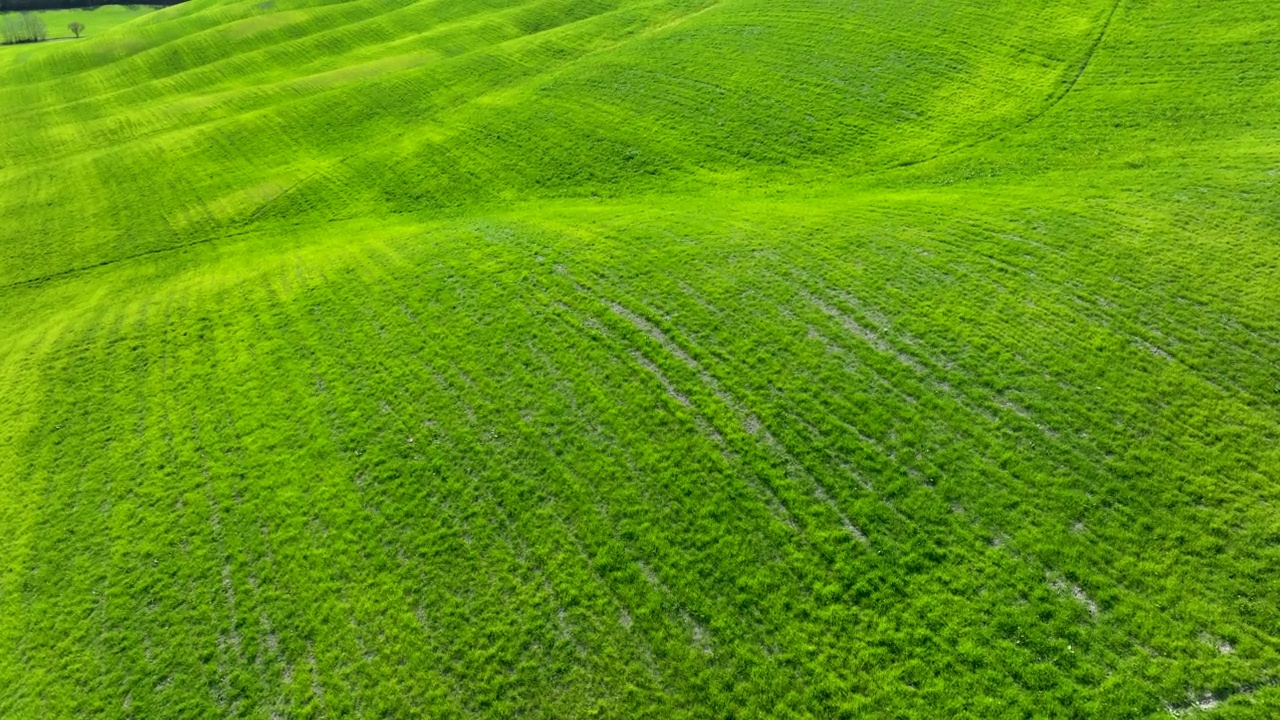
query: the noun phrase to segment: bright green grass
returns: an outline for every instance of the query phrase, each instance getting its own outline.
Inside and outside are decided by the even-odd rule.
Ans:
[[[1280,123],[1280,8],[1266,1],[868,2],[457,0],[308,4],[192,1],[0,70],[0,698],[3,717],[1170,717],[1270,718],[1280,714]]]

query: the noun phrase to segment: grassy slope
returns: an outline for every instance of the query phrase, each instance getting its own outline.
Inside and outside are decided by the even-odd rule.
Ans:
[[[1280,13],[1267,2],[873,3],[685,2],[350,2],[309,8],[195,0],[0,72],[0,214],[0,477],[0,685],[0,714],[486,715],[1153,716],[1215,699],[1220,717],[1268,717],[1278,709],[1280,382],[1275,186],[1279,81],[1271,62]]]

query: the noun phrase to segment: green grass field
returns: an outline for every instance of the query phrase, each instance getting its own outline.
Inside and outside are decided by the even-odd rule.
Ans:
[[[110,8],[89,13],[87,38],[0,55],[0,717],[491,718],[1280,718],[1280,5],[1262,0],[346,0],[195,0],[131,17]]]
[[[93,9],[77,9],[40,12],[40,16],[45,22],[50,42],[12,46],[0,46],[0,68],[13,64],[24,63],[61,41],[74,40],[75,36],[68,27],[72,22],[80,22],[84,27],[81,39],[100,34],[154,11],[152,7],[144,6],[129,7],[108,5]]]

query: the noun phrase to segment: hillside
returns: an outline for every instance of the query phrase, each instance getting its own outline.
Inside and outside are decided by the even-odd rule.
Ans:
[[[1275,2],[1139,0],[351,0],[339,2],[191,0],[65,43],[0,49],[0,691],[0,717],[947,717],[1280,717],[1280,16]]]

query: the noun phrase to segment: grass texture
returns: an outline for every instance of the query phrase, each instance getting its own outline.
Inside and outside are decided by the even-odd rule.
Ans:
[[[1056,718],[1273,717],[1280,715],[1280,319],[1280,5],[1264,0],[419,0],[323,2],[191,0],[36,52],[0,48],[0,717]]]

